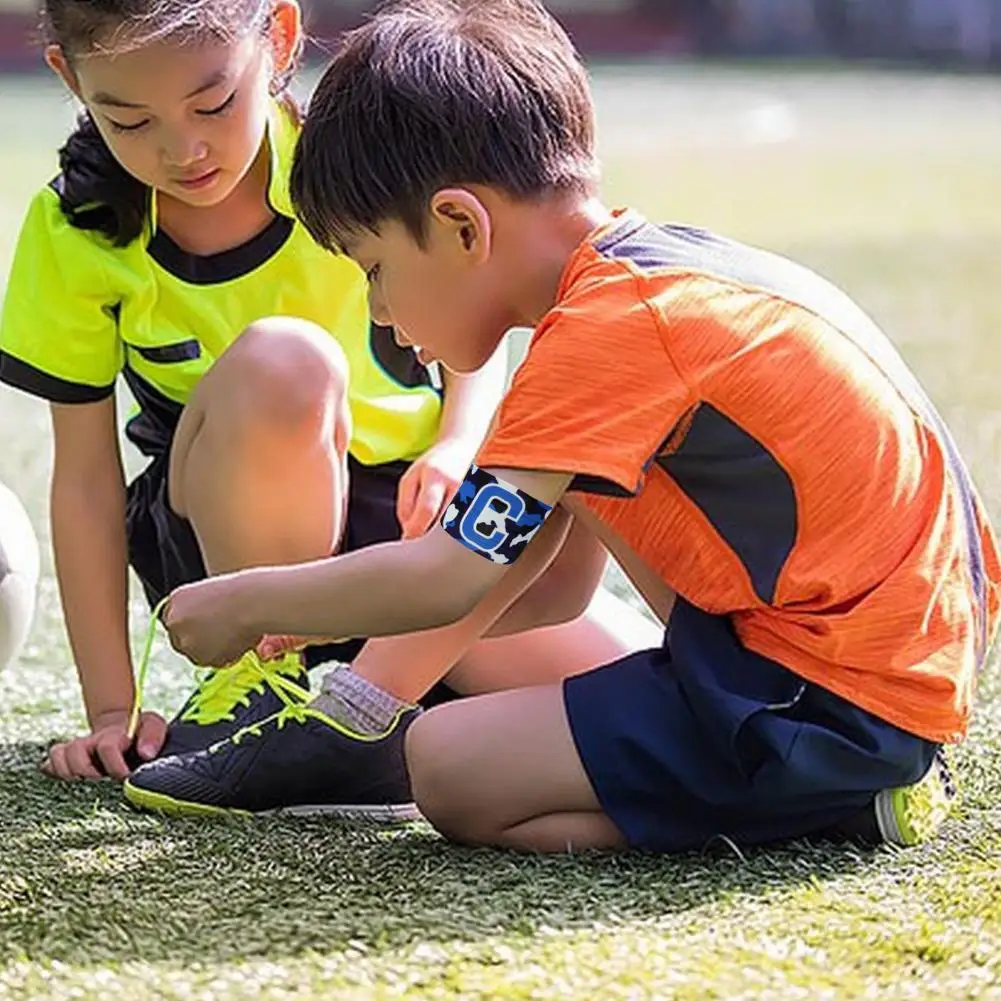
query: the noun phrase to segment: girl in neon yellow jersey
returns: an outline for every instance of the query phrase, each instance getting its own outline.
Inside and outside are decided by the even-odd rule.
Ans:
[[[51,748],[46,768],[60,778],[124,777],[132,761],[208,744],[275,708],[281,676],[305,683],[305,666],[292,654],[263,668],[254,656],[206,678],[168,728],[157,714],[144,713],[133,746],[125,731],[135,687],[127,639],[126,565],[131,564],[152,603],[185,581],[250,565],[299,562],[423,531],[433,522],[479,446],[502,389],[503,358],[472,377],[445,376],[440,390],[412,352],[369,321],[364,276],[353,264],[322,251],[293,217],[286,184],[299,126],[294,106],[284,95],[301,46],[300,12],[294,0],[48,0],[46,60],[85,107],[79,126],[61,152],[60,175],[37,194],[27,213],[9,280],[0,332],[0,380],[50,401],[54,433],[52,535],[65,616],[91,732]],[[139,406],[125,433],[150,462],[126,487],[117,436],[115,388],[121,374]],[[584,624],[580,649],[596,662],[605,656],[606,633]],[[361,643],[309,650],[305,662],[355,657]],[[441,656],[433,642],[413,639],[413,657]],[[507,640],[488,645],[485,656],[500,658]],[[378,643],[361,655],[380,656]]]

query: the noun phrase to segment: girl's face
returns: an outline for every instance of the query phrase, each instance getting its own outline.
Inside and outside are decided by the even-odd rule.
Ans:
[[[291,33],[282,29],[282,12],[288,13],[284,4],[276,8],[274,47],[266,37],[256,33],[236,43],[180,44],[167,40],[115,55],[98,52],[73,58],[71,65],[57,46],[47,50],[48,62],[86,105],[112,153],[131,175],[162,193],[197,208],[219,204],[234,190],[256,160],[265,134],[269,102],[269,84],[275,72],[293,56],[298,28],[298,8],[292,8]]]

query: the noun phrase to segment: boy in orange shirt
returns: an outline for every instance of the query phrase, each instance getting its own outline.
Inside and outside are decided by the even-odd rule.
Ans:
[[[365,674],[335,670],[316,699],[207,752],[145,765],[125,787],[137,806],[184,810],[382,807],[393,817],[413,803],[444,834],[460,841],[543,851],[589,848],[697,849],[719,834],[743,845],[849,830],[910,844],[932,834],[947,811],[952,781],[939,749],[966,732],[975,678],[997,625],[1000,571],[996,544],[966,469],[939,416],[886,337],[848,297],[802,266],[695,228],[651,225],[634,211],[609,212],[596,200],[592,105],[586,76],[565,34],[535,0],[412,0],[385,9],[347,39],[319,86],[297,155],[292,188],[302,220],[321,243],[356,260],[369,274],[373,314],[455,371],[472,371],[491,355],[510,326],[534,324],[536,333],[487,441],[439,526],[422,538],[296,567],[255,569],[175,591],[165,617],[175,647],[201,663],[225,663],[270,635],[380,635],[439,627],[469,638],[527,628],[553,594],[546,577],[575,550],[598,542],[615,556],[666,625],[663,645],[566,680],[456,701],[420,716],[413,705],[448,665],[383,664]],[[328,761],[325,788],[297,785],[296,764],[307,752]]]

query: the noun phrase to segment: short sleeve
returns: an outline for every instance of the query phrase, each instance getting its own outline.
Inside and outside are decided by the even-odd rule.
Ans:
[[[646,469],[694,401],[664,346],[656,316],[637,290],[635,278],[619,267],[613,275],[579,283],[543,320],[501,406],[491,434],[476,460],[479,466],[545,470],[576,474],[571,488],[614,495],[633,495],[640,491]]]
[[[116,320],[117,301],[109,286],[103,257],[112,251],[103,247],[94,234],[73,228],[62,214],[56,192],[46,188],[32,200],[21,230],[5,292],[0,327],[0,381],[55,403],[87,403],[109,397],[124,358]]]

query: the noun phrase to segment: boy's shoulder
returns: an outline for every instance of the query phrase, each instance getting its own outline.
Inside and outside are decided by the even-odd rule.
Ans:
[[[621,210],[610,224],[595,232],[577,252],[578,267],[570,277],[583,284],[604,280],[610,291],[624,274],[634,279],[634,298],[646,300],[656,313],[668,318],[705,306],[724,325],[730,314],[737,318],[767,298],[777,306],[810,313],[845,333],[873,327],[872,321],[845,292],[809,268],[772,251],[731,239],[707,229],[681,223],[653,224],[633,210]],[[568,294],[575,281],[565,283]]]
[[[565,273],[555,314],[568,318],[617,325],[621,331],[643,319],[658,330],[663,343],[682,368],[717,361],[720,353],[732,355],[735,363],[741,359],[743,347],[780,326],[789,331],[810,331],[810,341],[819,329],[846,337],[880,365],[889,365],[890,343],[875,321],[842,289],[807,267],[771,251],[725,237],[707,229],[677,223],[653,224],[634,211],[624,210],[580,245]]]

